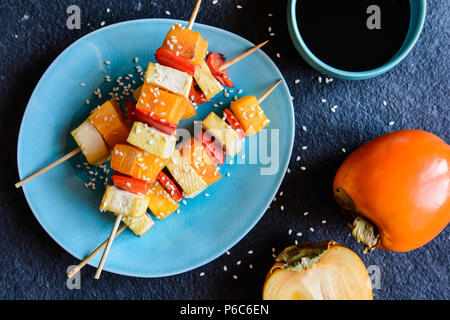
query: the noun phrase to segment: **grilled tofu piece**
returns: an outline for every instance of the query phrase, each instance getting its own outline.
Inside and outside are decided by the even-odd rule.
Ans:
[[[127,142],[143,150],[153,154],[161,158],[170,158],[172,154],[175,149],[176,141],[176,136],[172,135],[168,135],[145,124],[141,122],[135,122],[131,131],[128,137]]]
[[[109,100],[94,110],[89,117],[92,123],[100,133],[110,148],[112,148],[117,144],[125,142],[127,138],[130,131],[130,127],[126,120],[120,107],[115,100]]]
[[[138,236],[142,236],[149,231],[154,224],[154,222],[150,215],[146,212],[145,214],[139,217],[132,217],[126,216],[122,217],[122,221]]]
[[[186,73],[173,68],[150,62],[147,69],[145,76],[145,81],[148,83],[184,97],[188,98],[192,83],[192,77]]]
[[[87,160],[91,165],[98,166],[102,164],[107,161],[110,157],[111,153],[110,149],[104,140],[102,136],[88,118],[78,127],[71,132],[71,133]]]
[[[195,81],[204,94],[208,99],[214,97],[215,95],[223,90],[223,86],[218,82],[211,72],[206,62],[203,60],[200,64],[196,65],[194,76]]]
[[[179,204],[176,202],[159,182],[155,182],[152,186],[147,195],[149,199],[149,203],[148,207],[152,213],[156,216],[157,219],[163,219],[167,217],[174,212],[179,208]]]
[[[189,198],[193,198],[203,191],[208,186],[206,182],[200,177],[194,169],[185,159],[178,150],[175,150],[170,159],[166,165],[171,174],[183,191],[185,196]]]
[[[142,195],[138,195],[118,188],[114,186],[108,185],[104,194],[100,207],[100,211],[109,211],[114,213],[118,215],[133,217],[139,217],[144,215],[147,209],[149,200],[146,196]]]
[[[226,151],[227,155],[233,157],[242,150],[242,142],[235,130],[230,126],[222,119],[213,112],[212,112],[202,121],[202,125],[205,130],[207,135],[212,136],[216,139],[216,141],[224,147]]]

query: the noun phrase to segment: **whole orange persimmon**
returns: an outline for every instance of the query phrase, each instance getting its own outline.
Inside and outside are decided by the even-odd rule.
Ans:
[[[335,198],[344,212],[348,214],[355,238],[365,244],[365,252],[371,251],[377,247],[388,250],[402,252],[413,250],[426,244],[439,234],[447,225],[450,219],[450,146],[436,135],[420,130],[401,130],[380,136],[366,143],[353,152],[342,164],[336,174],[333,186]]]

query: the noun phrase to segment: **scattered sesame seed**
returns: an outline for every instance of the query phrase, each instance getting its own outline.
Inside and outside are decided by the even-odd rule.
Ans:
[[[382,103],[384,106],[387,106],[387,101],[385,100],[383,100]]]
[[[328,100],[325,99],[321,99],[321,102],[324,103]]]
[[[307,146],[302,146],[302,150],[306,150],[307,148]]]
[[[240,5],[235,6],[238,8],[236,9],[242,9],[242,6]]]
[[[289,229],[288,231],[288,235],[291,235],[292,233],[292,229]]]
[[[318,78],[318,82],[321,83],[322,83],[322,78],[320,75]]]
[[[233,275],[234,280],[235,279],[238,279],[238,276],[237,275]]]
[[[301,235],[302,237],[302,233],[300,232],[299,231],[296,235],[300,237]]]
[[[280,53],[276,53],[277,58],[280,58],[281,57]]]
[[[110,13],[111,9],[109,8],[107,8],[106,11],[106,13]]]
[[[347,151],[345,150],[347,149],[343,148],[340,150],[344,153]]]
[[[168,11],[165,11],[166,16],[167,15],[168,15],[172,14]]]
[[[236,262],[236,265],[240,265],[241,264],[241,260],[240,260]]]
[[[302,171],[306,171],[306,167],[305,166],[301,166],[300,168]]]
[[[326,220],[322,220],[321,222],[322,224],[326,224]]]
[[[226,271],[228,270],[226,265],[225,267],[224,265],[223,270]]]
[[[280,207],[281,211],[284,211],[284,206],[282,204]]]
[[[299,156],[297,156],[296,161],[300,161],[301,159],[301,157]]]
[[[301,81],[298,79],[297,78],[294,82],[296,83],[294,84],[297,84]]]
[[[208,193],[203,194],[206,196],[204,197],[209,197],[211,195]]]
[[[80,86],[83,87],[85,86],[85,83],[80,83]]]
[[[203,276],[206,274],[203,272],[202,272],[198,275]]]
[[[302,130],[306,132],[307,131],[307,127],[306,126],[302,126]]]
[[[213,0],[212,3],[214,5],[218,3],[218,0]]]
[[[253,265],[251,264],[249,264],[249,268],[252,269],[253,269]]]
[[[249,254],[253,254],[253,250],[249,250],[248,253]]]
[[[306,216],[310,213],[307,211],[305,213],[304,211],[304,216]]]
[[[394,121],[390,121],[388,124],[390,126],[392,126],[396,123]]]
[[[231,254],[230,251],[227,251],[226,254],[229,255]]]
[[[227,177],[230,177],[230,172],[228,172],[226,173]]]
[[[105,63],[106,65],[110,65],[110,61],[105,61]]]
[[[105,21],[102,21],[100,24],[100,26],[104,26],[105,25]]]
[[[314,232],[314,228],[311,227],[308,229],[312,232]]]

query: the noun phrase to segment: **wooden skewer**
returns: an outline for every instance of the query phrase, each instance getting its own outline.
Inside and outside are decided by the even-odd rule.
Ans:
[[[258,99],[258,103],[261,104],[271,93],[282,81],[281,78],[279,81],[270,88]]]
[[[109,238],[108,238],[99,246],[87,257],[80,262],[74,269],[67,274],[68,278],[71,278],[77,273],[92,259],[102,250],[105,248],[108,242]],[[119,236],[121,232],[125,230],[127,227],[126,225],[122,225],[117,231],[115,237]]]
[[[252,53],[259,49],[263,46],[269,42],[269,40],[267,40],[251,48],[245,52],[234,58],[228,62],[219,67],[219,71],[222,71],[239,61]]]
[[[122,218],[122,215],[117,215],[115,222],[104,251],[95,275],[95,279],[99,279],[105,262],[110,250],[110,249],[115,237]]]
[[[198,0],[191,15],[187,28],[187,29],[191,30],[195,21],[197,15],[201,4],[201,0]]]
[[[19,188],[21,187],[26,183],[46,172],[72,157],[80,152],[81,150],[80,148],[76,148],[76,149],[70,152],[64,156],[57,160],[51,164],[40,170],[28,177],[23,180],[16,183],[14,187]]]

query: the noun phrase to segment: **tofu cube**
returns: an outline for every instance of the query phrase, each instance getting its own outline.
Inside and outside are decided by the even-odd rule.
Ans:
[[[172,135],[168,135],[141,122],[135,122],[131,131],[128,137],[127,142],[143,150],[153,154],[161,158],[170,158],[172,154],[175,149],[176,141],[176,136]]]
[[[188,98],[192,83],[192,77],[186,73],[173,68],[150,62],[147,69],[145,76],[145,81],[148,83],[184,97]]]
[[[146,212],[148,205],[149,200],[148,197],[142,195],[138,195],[118,188],[114,186],[108,185],[104,194],[100,207],[100,211],[109,211],[114,213],[118,215],[128,216],[133,218],[143,216]]]
[[[97,166],[102,164],[108,160],[111,154],[110,148],[108,146],[105,142],[102,136],[88,118],[77,128],[70,132],[89,163],[92,165]]]
[[[167,163],[166,166],[169,171],[173,177],[182,189],[186,197],[193,198],[203,191],[208,186],[206,182],[200,177],[194,169],[185,159],[178,150],[175,150],[172,156]]]
[[[195,81],[204,94],[208,99],[214,97],[215,95],[223,90],[223,86],[218,82],[211,72],[206,62],[204,60],[198,65],[196,65],[194,76]]]
[[[235,130],[230,126],[222,119],[213,112],[212,112],[203,120],[202,125],[205,130],[207,135],[214,137],[217,142],[225,148],[227,155],[233,157],[242,150],[242,142],[239,137]]]
[[[139,217],[135,217],[125,216],[122,217],[122,222],[126,224],[130,230],[132,230],[136,235],[141,236],[142,236],[149,231],[154,224],[154,222],[150,215],[146,212],[145,214]]]

